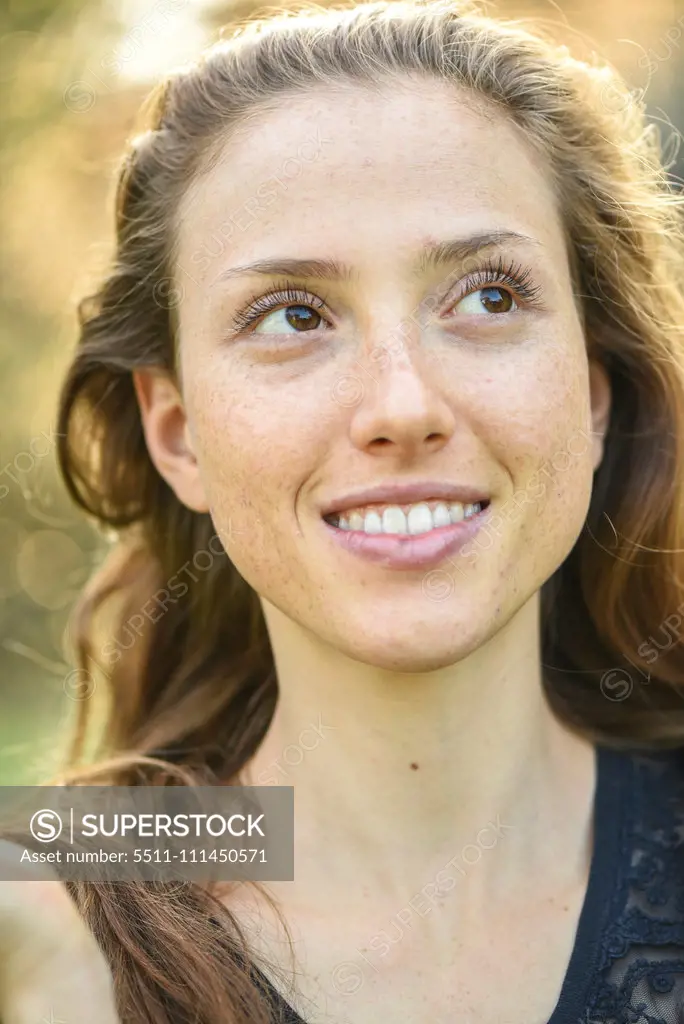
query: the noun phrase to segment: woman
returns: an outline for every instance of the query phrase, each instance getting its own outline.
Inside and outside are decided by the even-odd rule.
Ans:
[[[110,274],[80,308],[81,338],[61,396],[62,468],[74,499],[121,538],[79,606],[78,635],[82,670],[108,675],[113,699],[99,768],[74,768],[72,778],[129,784],[163,781],[295,786],[296,881],[211,893],[200,887],[69,885],[81,931],[66,923],[73,906],[54,882],[52,927],[95,938],[113,982],[94,981],[87,1013],[155,1024],[287,1021],[670,1024],[684,1013],[684,861],[681,856],[684,663],[677,629],[681,616],[684,263],[680,213],[640,107],[612,71],[577,61],[544,39],[455,3],[433,0],[303,12],[250,24],[157,88],[123,166],[117,193],[117,251]]]

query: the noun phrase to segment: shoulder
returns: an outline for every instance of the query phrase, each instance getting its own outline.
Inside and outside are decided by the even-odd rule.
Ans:
[[[663,904],[665,890],[676,896],[677,914],[684,923],[684,746],[655,751],[640,749],[623,752],[615,756],[619,786],[615,791],[615,798],[622,801],[620,845],[621,873],[624,885],[623,892],[627,908],[636,912],[637,905],[642,915],[655,914]]]
[[[599,812],[608,823],[608,829],[597,820],[597,838],[611,847],[612,924],[628,943],[665,933],[660,925],[667,926],[667,934],[684,948],[684,745],[667,749],[655,751],[642,748],[619,751],[604,751],[604,781]]]
[[[625,819],[624,852],[626,856],[627,908],[635,928],[640,926],[643,933],[656,934],[664,929],[684,948],[684,747],[653,753],[636,753],[631,756],[632,775]]]
[[[631,777],[628,798],[631,812],[629,816],[634,833],[655,842],[665,850],[678,848],[684,839],[681,829],[684,824],[684,745],[656,752],[639,750],[626,755],[631,771]]]
[[[619,861],[613,864],[611,885],[605,893],[605,916],[599,947],[592,1005],[595,1016],[587,1019],[660,1024],[682,1019],[679,1015],[684,1009],[684,746],[656,752],[640,749],[609,754],[611,769],[611,796],[621,807],[612,822],[619,831],[615,838]]]

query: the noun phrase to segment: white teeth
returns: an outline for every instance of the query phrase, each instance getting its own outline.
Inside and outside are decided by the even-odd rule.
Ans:
[[[453,503],[449,505],[450,519],[452,523],[456,523],[464,519],[464,506],[460,503]]]
[[[443,503],[439,503],[432,513],[435,527],[450,525],[451,519],[449,509],[447,505]]]
[[[381,517],[376,511],[367,512],[364,518],[364,525],[363,529],[365,533],[372,534],[383,533],[383,526]]]
[[[417,504],[410,508],[408,515],[408,530],[410,534],[416,535],[426,533],[433,529],[435,525],[432,512],[427,504]]]
[[[382,529],[384,533],[399,534],[405,534],[408,532],[416,532],[410,529],[410,518],[413,508],[409,514],[408,527],[407,526],[407,518],[402,509],[397,506],[391,506],[384,511],[382,518]]]
[[[432,508],[424,501],[408,507],[408,513],[398,506],[387,506],[381,514],[375,510],[369,510],[363,514],[358,511],[339,516],[336,524],[339,529],[359,531],[369,534],[420,535],[437,528],[460,522],[480,512],[482,507],[481,503],[462,504],[457,502],[448,505],[442,502],[438,503]]]

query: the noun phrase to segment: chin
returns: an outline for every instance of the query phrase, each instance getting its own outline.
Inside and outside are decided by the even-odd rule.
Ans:
[[[422,646],[412,649],[408,646],[399,651],[393,638],[388,638],[387,644],[383,650],[376,649],[355,654],[357,660],[384,671],[397,673],[416,674],[435,672],[446,668],[460,661],[470,652],[466,650],[456,649],[452,646],[429,650]]]
[[[335,645],[355,660],[388,672],[421,673],[434,672],[450,666],[464,659],[481,645],[487,638],[489,624],[459,621],[457,617],[450,617],[448,621],[442,616],[431,623],[395,620],[389,623],[374,622],[371,618],[364,628],[354,632],[350,630],[346,637],[339,638]]]

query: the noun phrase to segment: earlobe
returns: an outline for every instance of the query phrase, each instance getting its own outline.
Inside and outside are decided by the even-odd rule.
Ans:
[[[206,513],[209,509],[193,447],[182,397],[176,383],[166,371],[150,368],[134,371],[132,375],[135,392],[140,410],[143,429],[149,454],[156,469],[169,485],[182,503],[194,511]]]
[[[592,427],[593,458],[594,470],[598,469],[603,457],[605,437],[609,427],[612,398],[612,391],[609,375],[604,366],[592,358],[589,362],[589,373]]]

